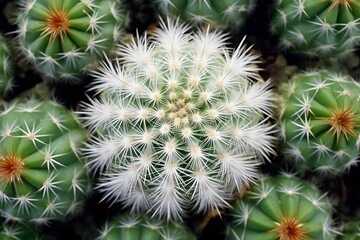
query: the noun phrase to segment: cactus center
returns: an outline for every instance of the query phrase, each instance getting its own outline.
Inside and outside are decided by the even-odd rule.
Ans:
[[[272,233],[277,233],[277,236],[273,238],[275,239],[284,240],[304,240],[309,238],[304,234],[308,231],[303,227],[303,224],[298,221],[296,217],[297,217],[297,214],[293,217],[284,216],[280,218],[280,223],[275,223],[278,227],[270,231]]]
[[[324,1],[328,1],[332,2],[331,7],[330,5],[330,10],[331,10],[340,6],[341,5],[347,9],[347,10],[351,10],[351,8],[350,4],[355,4],[359,5],[359,4],[355,2],[358,0],[322,0]]]
[[[337,140],[339,140],[340,136],[343,134],[347,141],[348,139],[349,135],[357,137],[357,132],[355,128],[360,127],[357,123],[358,122],[357,118],[359,117],[359,114],[357,114],[350,108],[341,107],[340,109],[336,108],[330,109],[331,113],[332,113],[330,117],[318,117],[318,119],[321,119],[325,121],[324,124],[326,124],[330,126],[329,132],[333,135],[337,134],[336,135]]]
[[[5,182],[5,188],[9,183],[14,184],[18,182],[22,182],[22,177],[21,179],[24,169],[25,171],[24,161],[16,155],[10,154],[5,154],[1,153],[0,164],[0,182]]]
[[[39,30],[42,31],[41,35],[48,36],[50,37],[50,41],[54,42],[59,36],[61,40],[63,43],[64,41],[64,35],[69,31],[70,25],[68,17],[68,13],[63,7],[60,9],[57,4],[55,7],[49,4],[49,9],[45,10],[48,16],[41,24],[45,25],[46,26]]]
[[[192,115],[192,113],[193,105],[190,100],[190,98],[186,97],[185,93],[183,98],[178,98],[176,93],[172,92],[170,92],[169,97],[168,109],[167,114],[168,112],[168,118],[172,123],[173,126],[181,126],[188,125],[192,119],[188,117]]]

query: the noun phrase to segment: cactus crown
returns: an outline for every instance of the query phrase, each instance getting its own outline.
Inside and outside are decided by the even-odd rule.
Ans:
[[[101,93],[100,98],[84,104],[81,115],[86,124],[99,137],[95,138],[86,150],[92,169],[104,171],[99,188],[106,193],[106,198],[121,199],[135,209],[150,209],[158,214],[171,218],[180,218],[190,207],[199,211],[227,206],[227,199],[232,198],[232,192],[253,181],[257,176],[257,166],[272,152],[272,128],[263,119],[264,115],[271,116],[273,99],[268,83],[260,82],[257,73],[257,56],[252,54],[241,44],[231,55],[225,45],[225,35],[207,30],[189,33],[187,26],[168,20],[151,37],[145,36],[123,46],[118,52],[118,63],[105,62],[93,74],[97,80],[94,89]],[[127,176],[131,176],[131,182]]]
[[[22,159],[15,154],[13,152],[9,154],[9,153],[5,148],[5,153],[0,152],[2,159],[2,161],[0,161],[0,182],[5,182],[4,188],[5,187],[10,183],[13,184],[19,183],[22,183],[22,178],[23,170],[25,169],[24,162]]]

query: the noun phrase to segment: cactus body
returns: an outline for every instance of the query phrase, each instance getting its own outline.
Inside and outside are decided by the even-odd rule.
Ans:
[[[87,138],[87,132],[76,120],[71,112],[58,104],[48,101],[40,101],[32,99],[24,103],[11,103],[0,115],[1,136],[0,145],[0,212],[3,217],[10,220],[27,221],[38,223],[44,223],[53,219],[59,219],[68,214],[76,213],[80,208],[88,188],[89,180],[84,164],[78,157],[79,153],[79,148]]]
[[[357,164],[360,145],[360,107],[359,103],[360,85],[349,76],[332,73],[323,69],[322,71],[306,72],[295,76],[279,88],[279,106],[280,110],[279,125],[282,142],[281,150],[286,158],[293,161],[298,169],[310,170],[318,172],[324,175],[335,174],[339,174]]]
[[[40,240],[44,238],[40,237],[40,234],[35,231],[34,230],[34,229],[29,226],[19,223],[15,222],[11,223],[3,221],[0,225],[0,239],[3,240]]]
[[[152,0],[160,13],[167,16],[172,15],[180,18],[189,24],[192,24],[196,26],[207,24],[211,24],[215,27],[227,27],[232,28],[243,25],[248,16],[254,8],[257,0],[221,0],[223,1],[214,0]]]
[[[123,214],[111,220],[108,220],[100,231],[100,235],[95,240],[113,240],[117,239],[126,240],[140,239],[153,240],[179,239],[190,240],[195,240],[195,237],[189,229],[187,229],[185,225],[169,222],[161,219],[155,218],[151,218],[151,219],[136,215],[137,214]]]
[[[3,36],[0,36],[0,96],[4,95],[5,91],[9,89],[11,85],[13,76],[13,72],[14,68],[12,59],[9,50],[8,46],[7,41]]]
[[[263,114],[271,115],[273,103],[272,92],[268,88],[268,84],[256,82],[257,74],[256,57],[241,45],[230,55],[226,48],[223,35],[209,31],[186,34],[187,26],[169,21],[150,38],[145,37],[124,46],[119,53],[119,59],[126,64],[122,67],[119,63],[104,62],[94,74],[96,81],[94,88],[101,94],[100,98],[84,104],[81,114],[85,123],[96,136],[86,149],[92,169],[104,171],[98,187],[105,194],[105,198],[123,201],[134,210],[148,210],[171,219],[180,218],[190,209],[201,212],[226,206],[233,193],[257,177],[257,166],[262,163],[262,158],[272,152],[272,126],[267,125],[262,118]]]
[[[332,209],[329,199],[324,195],[314,186],[294,176],[288,175],[263,177],[256,185],[250,188],[243,198],[239,199],[235,202],[231,211],[231,219],[227,229],[227,240],[237,240],[260,239],[264,240],[281,239],[286,240],[315,239],[330,240],[335,239],[335,232],[333,228],[331,219]]]
[[[99,59],[103,58],[105,52],[109,54],[113,47],[115,41],[119,39],[124,29],[125,16],[123,10],[123,6],[119,0],[104,0],[88,1],[80,0],[19,0],[20,5],[17,19],[18,27],[19,50],[24,57],[30,62],[35,64],[35,69],[39,71],[51,79],[73,80],[72,81],[81,79],[87,69]]]
[[[280,44],[282,48],[289,49],[312,56],[327,57],[344,57],[354,50],[358,46],[360,31],[360,6],[358,0],[325,0],[321,1],[315,0],[278,0],[274,2],[272,21],[273,29],[278,35],[280,39]]]

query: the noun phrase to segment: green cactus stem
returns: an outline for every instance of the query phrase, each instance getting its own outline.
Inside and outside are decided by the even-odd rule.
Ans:
[[[345,58],[348,54],[353,52],[357,47],[359,43],[360,27],[360,5],[358,0],[324,0],[320,1],[316,0],[276,0],[273,6],[272,26],[274,31],[278,36],[280,40],[280,48],[287,49],[313,56],[327,58]]]
[[[6,220],[27,221],[38,223],[45,223],[53,219],[60,219],[67,215],[74,214],[81,209],[81,205],[89,188],[89,180],[86,167],[80,158],[79,149],[87,139],[87,132],[77,121],[71,112],[60,105],[50,101],[42,101],[31,99],[24,102],[11,102],[0,115],[1,136],[0,145],[0,213]]]
[[[11,88],[14,71],[14,63],[12,59],[8,45],[8,40],[1,35],[0,36],[0,96],[4,96],[4,94],[7,90]]]
[[[243,198],[239,199],[234,203],[230,213],[231,215],[227,229],[227,240],[245,240],[252,239],[271,240],[275,239],[286,240],[297,240],[314,239],[331,240],[335,239],[336,231],[333,226],[332,221],[332,207],[329,200],[326,195],[321,193],[315,186],[301,179],[291,175],[287,174],[286,175],[272,176],[262,178],[253,186],[247,191]]]
[[[280,112],[279,120],[279,125],[281,141],[281,151],[286,159],[292,160],[296,165],[297,169],[311,170],[320,173],[321,175],[340,174],[357,164],[360,145],[360,107],[359,103],[360,89],[360,85],[351,78],[350,76],[332,73],[326,70],[307,72],[296,75],[289,81],[282,84],[279,88],[279,101],[278,101]]]
[[[34,68],[50,79],[74,81],[81,79],[88,69],[106,54],[110,53],[116,43],[123,34],[125,26],[126,17],[123,5],[120,0],[97,0],[93,1],[77,0],[18,0],[19,9],[16,20],[18,27],[17,31],[19,43],[18,49],[20,53],[28,62],[34,64]]]

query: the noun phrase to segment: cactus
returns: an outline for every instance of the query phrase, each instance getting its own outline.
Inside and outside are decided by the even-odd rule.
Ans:
[[[3,240],[38,240],[43,239],[34,229],[27,225],[15,222],[11,223],[4,221],[0,224],[0,239]]]
[[[100,232],[100,233],[96,240],[111,240],[116,239],[127,240],[142,239],[153,240],[174,239],[195,240],[195,237],[191,231],[184,225],[177,223],[168,222],[162,219],[156,218],[152,218],[150,219],[146,217],[134,214],[123,214],[105,222]]]
[[[50,101],[41,101],[33,99],[23,102],[11,102],[0,115],[1,136],[0,143],[0,213],[6,220],[27,221],[42,224],[54,219],[62,219],[65,215],[70,216],[79,211],[89,185],[89,180],[86,168],[79,157],[79,149],[88,136],[86,131],[77,121],[69,110],[60,105]]]
[[[273,7],[272,13],[272,28],[278,34],[280,42],[280,47],[284,49],[290,49],[311,56],[326,58],[330,57],[335,58],[343,58],[353,51],[357,46],[359,42],[360,28],[360,6],[357,0],[325,0],[321,1],[315,0],[276,0]]]
[[[288,240],[315,239],[330,240],[334,239],[337,232],[334,228],[332,222],[332,208],[329,200],[326,195],[321,193],[315,186],[301,179],[289,174],[265,177],[259,180],[256,185],[251,187],[245,194],[243,198],[237,200],[233,205],[226,233],[228,240],[244,240],[253,239],[270,240],[275,239]]]
[[[278,103],[280,111],[278,120],[282,145],[281,150],[286,158],[294,162],[298,170],[309,170],[317,172],[321,175],[326,176],[336,174],[340,174],[357,164],[360,145],[360,107],[359,103],[360,85],[349,76],[340,74],[335,74],[325,70],[303,72],[294,76],[289,81],[282,84],[279,88],[279,99]]]
[[[357,218],[349,220],[342,225],[341,235],[339,238],[339,240],[360,240],[360,219]]]
[[[233,193],[254,180],[258,174],[257,168],[272,152],[274,127],[262,117],[272,115],[273,94],[269,87],[269,82],[259,82],[256,63],[258,57],[242,44],[231,54],[225,46],[225,37],[220,33],[206,30],[193,33],[187,33],[188,26],[168,20],[161,23],[161,29],[156,30],[152,37],[145,36],[122,47],[118,53],[117,64],[105,60],[99,69],[92,72],[96,82],[92,88],[100,94],[100,99],[93,99],[83,103],[79,115],[94,136],[84,151],[89,160],[90,168],[95,172],[102,171],[97,188],[105,194],[104,199],[112,199],[123,202],[134,211],[147,210],[170,219],[180,219],[190,210],[201,212],[226,206]]]
[[[213,0],[152,0],[156,8],[163,15],[179,17],[188,24],[192,24],[196,26],[207,24],[211,24],[215,27],[225,27],[232,28],[243,25],[248,16],[253,10],[255,8],[256,0],[224,0],[226,1]]]
[[[6,91],[10,88],[12,83],[13,73],[14,64],[11,57],[7,41],[7,39],[0,35],[0,96],[3,96]]]
[[[40,71],[42,74],[50,79],[58,79],[70,81],[75,81],[80,79],[97,60],[103,58],[105,52],[109,54],[113,47],[115,41],[119,39],[124,31],[125,17],[123,10],[123,4],[118,0],[93,0],[89,1],[81,0],[19,0],[19,9],[16,21],[18,25],[17,36],[19,43],[18,49],[21,55],[29,62],[35,64],[35,69]]]

